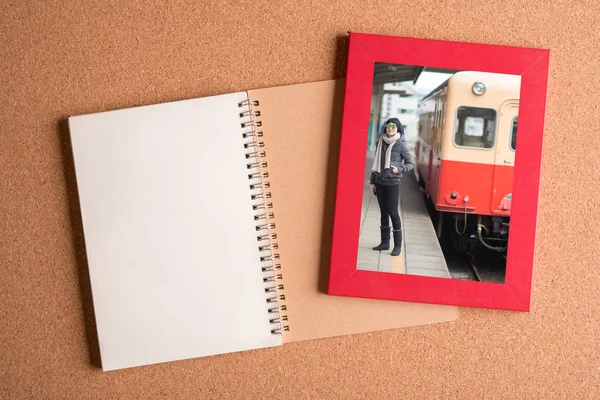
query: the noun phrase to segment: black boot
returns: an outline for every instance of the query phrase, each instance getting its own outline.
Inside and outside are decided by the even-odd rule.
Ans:
[[[401,251],[402,237],[402,230],[393,230],[394,246],[394,247],[391,253],[392,256],[397,256],[399,255]]]
[[[374,250],[380,251],[384,250],[388,250],[390,247],[390,227],[380,227],[381,233],[381,243],[377,246],[372,249]]]

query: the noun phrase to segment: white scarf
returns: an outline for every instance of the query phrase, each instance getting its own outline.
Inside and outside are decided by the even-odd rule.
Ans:
[[[385,141],[388,145],[388,147],[385,156],[385,161],[384,168],[389,170],[391,162],[391,154],[392,148],[395,142],[401,138],[400,134],[397,132],[393,137],[389,137],[385,134],[379,139],[372,168],[371,170],[379,173],[383,172],[380,170],[381,162],[381,155],[382,141]]]

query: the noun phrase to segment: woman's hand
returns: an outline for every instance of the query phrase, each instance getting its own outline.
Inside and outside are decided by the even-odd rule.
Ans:
[[[372,195],[374,195],[375,197],[376,193],[376,188],[374,184],[370,184],[371,191]]]
[[[400,173],[399,172],[398,168],[394,166],[391,166],[392,172],[396,174]]]

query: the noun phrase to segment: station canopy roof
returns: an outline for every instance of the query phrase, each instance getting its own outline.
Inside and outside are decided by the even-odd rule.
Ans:
[[[459,70],[441,68],[425,67],[406,65],[379,63],[375,63],[374,72],[374,78],[373,85],[397,82],[403,82],[410,81],[415,84],[422,72],[454,73],[458,72]]]

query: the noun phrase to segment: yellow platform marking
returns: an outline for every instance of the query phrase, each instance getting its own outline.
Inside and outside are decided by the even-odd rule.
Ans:
[[[404,221],[401,208],[399,204],[398,209],[403,229],[403,235],[402,246],[400,255],[396,257],[392,257],[392,272],[397,273],[406,274],[405,265],[405,248],[404,244],[405,242]],[[393,247],[393,230],[390,244],[390,252]]]

